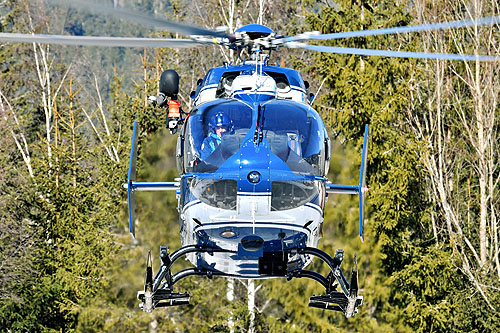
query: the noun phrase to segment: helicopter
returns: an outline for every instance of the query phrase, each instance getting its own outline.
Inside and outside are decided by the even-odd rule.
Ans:
[[[363,302],[363,296],[359,295],[358,272],[355,264],[348,281],[341,267],[345,252],[340,249],[332,256],[318,248],[322,232],[325,204],[330,193],[358,195],[359,235],[363,242],[365,197],[368,190],[366,179],[369,138],[369,124],[365,125],[358,185],[332,184],[327,177],[331,155],[330,139],[322,119],[312,106],[314,96],[308,93],[308,85],[297,70],[270,64],[270,53],[284,47],[331,53],[433,59],[499,61],[500,57],[344,48],[307,44],[303,41],[324,40],[453,28],[485,24],[499,24],[500,17],[487,17],[478,19],[381,29],[322,34],[318,32],[308,32],[292,37],[278,35],[271,29],[261,24],[248,24],[231,33],[182,24],[114,8],[74,1],[71,5],[95,10],[131,20],[156,24],[169,31],[190,36],[184,39],[46,35],[0,33],[0,41],[80,45],[143,47],[169,47],[178,48],[217,44],[236,51],[241,62],[210,69],[191,94],[194,106],[187,112],[183,111],[178,99],[180,76],[172,69],[162,72],[159,83],[159,95],[149,97],[150,102],[157,107],[165,109],[167,129],[177,134],[176,161],[179,177],[173,181],[157,182],[136,181],[138,123],[134,122],[126,187],[128,198],[129,232],[135,237],[135,191],[176,191],[182,247],[170,253],[167,246],[160,246],[161,268],[153,275],[151,251],[148,255],[144,288],[137,295],[141,307],[146,313],[162,307],[190,304],[190,295],[173,290],[176,283],[189,276],[223,277],[247,279],[288,278],[305,278],[314,280],[325,288],[325,294],[309,297],[309,307],[338,311],[348,318],[354,316]],[[315,256],[325,262],[331,271],[325,276],[307,268]],[[173,273],[172,265],[184,256],[194,267]],[[247,60],[240,57],[244,50],[248,55]]]
[[[229,64],[211,69],[198,83],[197,90],[190,93],[195,105],[183,119],[178,104],[179,76],[174,70],[165,70],[160,77],[160,95],[149,98],[157,106],[166,108],[167,127],[174,133],[178,132],[176,159],[179,178],[176,182],[136,182],[137,123],[134,124],[128,180],[129,214],[130,232],[135,235],[135,191],[148,190],[176,190],[182,247],[169,255],[167,247],[160,247],[161,268],[153,279],[150,256],[147,267],[145,289],[137,294],[143,310],[150,313],[155,307],[189,304],[189,294],[173,292],[173,285],[187,276],[218,276],[247,279],[261,279],[277,277],[314,279],[326,288],[325,295],[311,297],[308,306],[340,311],[347,317],[353,316],[364,299],[358,295],[357,270],[352,271],[349,283],[340,268],[345,253],[338,249],[334,258],[317,248],[321,235],[327,193],[350,193],[359,195],[360,237],[363,238],[364,204],[366,190],[366,170],[369,128],[365,127],[359,185],[337,185],[326,183],[330,159],[330,140],[325,126],[307,98],[307,84],[296,70],[268,64],[268,57],[255,52],[252,58],[238,65]],[[253,38],[265,38],[274,32],[269,28],[256,24],[240,28],[236,33],[250,33]],[[331,272],[327,277],[304,268],[317,256],[329,265]],[[196,267],[172,274],[172,264],[183,255]],[[335,291],[337,282],[342,291]]]

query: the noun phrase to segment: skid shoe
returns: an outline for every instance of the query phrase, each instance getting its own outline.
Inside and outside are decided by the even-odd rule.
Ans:
[[[344,254],[343,250],[338,250],[334,259],[333,257],[334,268],[327,277],[328,284],[326,289],[326,295],[311,296],[309,300],[309,306],[317,308],[342,312],[347,319],[355,315],[358,311],[358,307],[362,305],[363,301],[363,296],[358,296],[358,278],[356,256],[354,258],[355,266],[352,270],[350,283],[348,284],[340,268],[340,264],[342,263]],[[340,285],[342,291],[336,291],[337,281]]]
[[[158,307],[163,307],[185,305],[189,304],[190,298],[190,293],[180,293],[174,292],[173,287],[177,282],[184,278],[191,276],[205,276],[209,278],[213,276],[231,276],[215,270],[211,267],[202,267],[186,269],[175,274],[172,274],[171,268],[174,262],[185,255],[191,253],[207,253],[212,256],[214,252],[221,252],[236,253],[236,251],[222,249],[195,245],[188,245],[178,249],[171,254],[168,253],[168,246],[160,246],[160,257],[162,265],[153,279],[153,274],[151,252],[149,252],[147,263],[144,291],[139,291],[137,297],[141,302],[138,307],[149,313]]]
[[[168,248],[165,246],[160,246],[160,257],[162,261],[162,268],[154,280],[152,266],[151,251],[149,251],[146,270],[145,284],[144,291],[138,291],[137,298],[142,302],[138,305],[144,312],[151,313],[156,307],[164,307],[184,305],[189,304],[190,296],[188,293],[179,293],[173,292],[172,277],[170,269],[172,262],[168,253]],[[159,284],[161,283],[163,278],[167,281],[165,283],[160,289]],[[162,278],[158,279],[158,278],[162,273]]]
[[[190,297],[190,293],[180,293],[170,292],[166,290],[160,289],[153,293],[148,294],[148,293],[144,291],[139,291],[137,297],[142,303],[138,306],[146,312],[151,313],[155,309],[153,308],[185,305],[189,304]],[[150,299],[147,298],[150,297]]]
[[[293,250],[292,254],[294,253],[312,255],[317,257],[327,263],[331,270],[326,278],[317,272],[297,269],[288,272],[287,279],[296,278],[310,278],[322,284],[326,290],[324,295],[311,296],[309,300],[309,306],[322,309],[342,312],[348,318],[354,316],[358,311],[358,307],[362,305],[363,301],[363,297],[358,295],[358,280],[356,256],[354,258],[355,263],[352,271],[350,283],[348,283],[340,267],[344,257],[344,250],[337,250],[336,254],[333,258],[325,252],[316,248],[310,248],[306,247]],[[336,290],[340,286],[340,291]]]

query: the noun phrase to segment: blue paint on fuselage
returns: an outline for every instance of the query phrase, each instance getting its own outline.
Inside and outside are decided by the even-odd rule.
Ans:
[[[269,94],[242,90],[231,98],[220,98],[194,106],[186,125],[185,136],[189,141],[193,163],[181,177],[181,212],[194,221],[186,222],[196,236],[194,240],[199,246],[222,247],[239,246],[243,237],[256,234],[264,240],[263,248],[256,253],[241,250],[230,258],[244,264],[245,260],[252,260],[266,252],[277,252],[282,250],[303,247],[315,237],[310,229],[303,226],[308,223],[305,214],[312,214],[310,219],[316,219],[315,227],[323,214],[324,187],[313,187],[303,182],[324,181],[323,168],[312,165],[324,151],[326,131],[318,113],[306,104],[284,99],[277,99]],[[285,203],[279,208],[269,206],[267,211],[260,206],[258,219],[252,218],[248,202],[255,200],[256,207],[266,201],[261,198],[268,196],[270,205],[276,199],[272,197],[273,182],[285,182],[282,186],[294,187],[300,192],[302,187],[317,189],[317,194],[296,206]],[[208,132],[206,125],[214,114],[220,112],[228,114],[234,126],[223,135],[221,143],[210,156],[197,159],[196,154]],[[225,73],[238,74],[256,69],[255,64],[215,68],[208,72],[198,91],[207,86],[213,90]],[[269,75],[285,75],[292,89],[305,92],[304,83],[297,71],[268,65],[262,67],[262,73]],[[258,274],[251,267],[239,266],[239,274],[249,275]],[[281,192],[277,190],[278,195],[285,195],[290,202],[300,198],[291,192]],[[228,258],[221,256],[217,262],[218,266],[229,264]],[[258,181],[250,181],[249,174],[259,174]],[[297,209],[292,213],[281,214],[277,210]],[[234,183],[237,189],[227,191]],[[198,265],[203,264],[205,259],[198,259]],[[231,214],[223,209],[235,210]],[[223,237],[232,232],[235,236]],[[277,235],[285,235],[283,241]],[[212,213],[206,214],[207,209]]]

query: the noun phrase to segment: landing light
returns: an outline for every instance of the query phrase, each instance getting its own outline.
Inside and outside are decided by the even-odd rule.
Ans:
[[[229,229],[227,229],[223,231],[219,234],[223,237],[226,238],[231,238],[236,236],[236,234],[233,230]]]

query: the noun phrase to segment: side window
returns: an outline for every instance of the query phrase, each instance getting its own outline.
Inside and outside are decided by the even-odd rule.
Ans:
[[[203,86],[203,79],[198,79],[195,92],[194,93],[192,97],[194,98],[195,97],[199,94],[200,91],[202,86]]]
[[[184,131],[184,137],[182,141],[184,148],[182,151],[183,159],[183,165],[184,171],[188,173],[193,171],[194,163],[196,162],[197,154],[197,149],[195,148],[195,144],[193,136],[192,129],[193,124],[196,126],[199,121],[199,117],[196,113],[197,110],[193,110],[188,120],[184,126],[185,130]],[[194,133],[196,134],[199,132],[195,130]],[[195,120],[193,123],[193,118]]]

